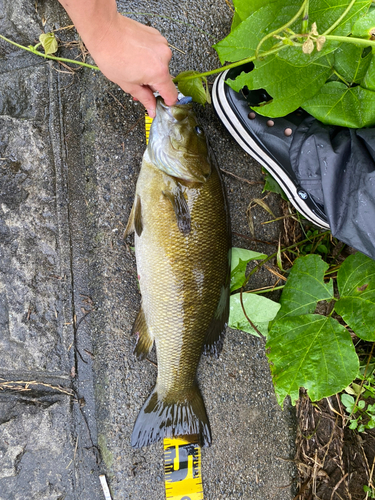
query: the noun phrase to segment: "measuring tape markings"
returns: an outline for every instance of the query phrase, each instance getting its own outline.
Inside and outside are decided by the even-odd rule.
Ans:
[[[181,438],[164,438],[164,460],[165,482],[166,498],[176,500],[203,500],[203,488],[201,474],[201,451],[200,446],[196,444],[197,436],[188,436]]]
[[[164,469],[166,498],[169,500],[203,500],[203,489],[201,471],[201,448],[195,441],[197,441],[197,436],[189,436],[181,438],[164,438]],[[153,119],[146,113],[145,116],[145,124],[146,144],[148,144],[150,130]]]

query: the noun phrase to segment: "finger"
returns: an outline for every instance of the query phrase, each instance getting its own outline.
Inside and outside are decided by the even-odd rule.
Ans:
[[[130,88],[127,88],[127,92],[131,93],[131,94],[135,99],[140,101],[145,107],[150,117],[153,118],[155,117],[156,104],[156,100],[151,89],[147,86],[137,85],[139,86],[134,86]]]
[[[166,105],[170,106],[174,105],[177,101],[178,96],[178,92],[171,78],[169,78],[166,81],[155,86],[160,94],[163,98]]]

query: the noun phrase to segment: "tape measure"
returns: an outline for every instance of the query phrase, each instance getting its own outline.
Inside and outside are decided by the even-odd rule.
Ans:
[[[164,438],[164,469],[166,498],[176,500],[203,500],[203,489],[201,473],[201,451],[200,446],[196,444],[197,436],[188,436],[176,438]]]
[[[146,140],[146,144],[148,144],[149,137],[151,125],[153,120],[146,112],[145,117],[145,128]]]
[[[186,436],[177,438],[164,438],[164,470],[166,498],[172,500],[203,500],[203,489],[201,471],[201,447],[197,444],[199,436]],[[148,144],[150,130],[153,119],[146,113],[145,116],[145,124],[146,144]]]

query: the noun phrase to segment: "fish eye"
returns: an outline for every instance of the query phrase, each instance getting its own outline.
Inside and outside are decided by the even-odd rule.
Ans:
[[[203,133],[203,129],[198,126],[197,127],[196,125],[195,130],[198,135],[202,135]]]

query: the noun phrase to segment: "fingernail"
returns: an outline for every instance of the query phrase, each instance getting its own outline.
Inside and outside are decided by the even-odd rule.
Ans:
[[[156,116],[155,109],[148,109],[147,111],[149,116],[152,118],[156,118],[154,117]]]

